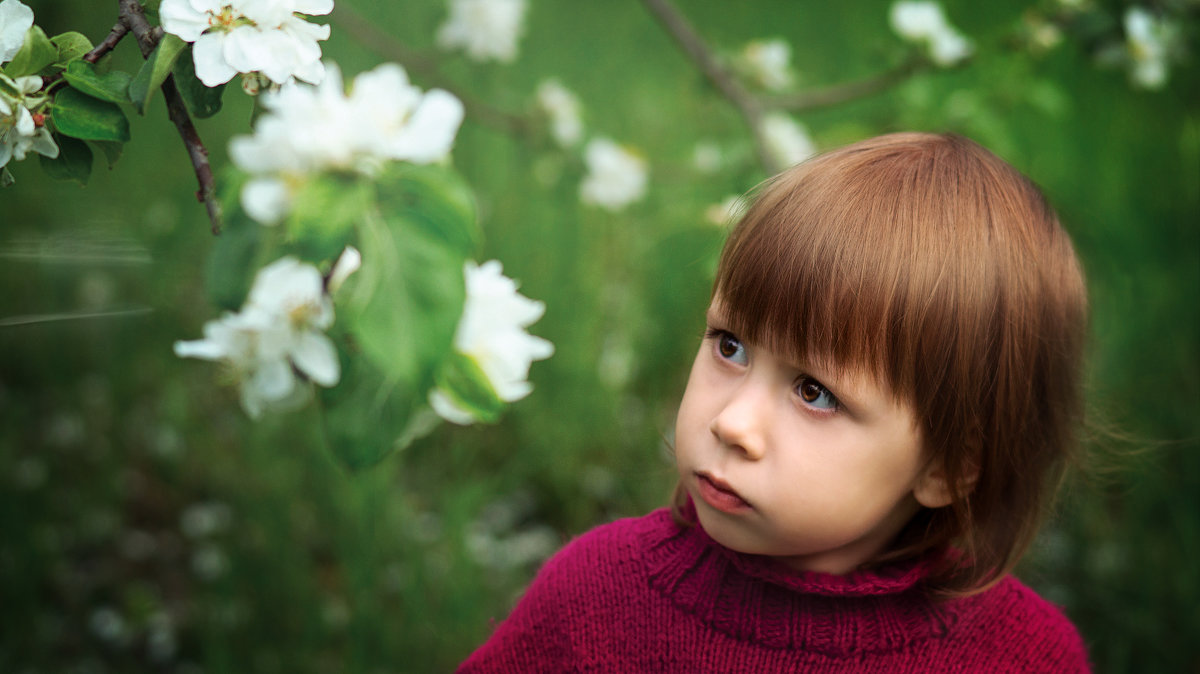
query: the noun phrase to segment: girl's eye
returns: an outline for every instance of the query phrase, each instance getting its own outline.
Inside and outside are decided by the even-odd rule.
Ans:
[[[746,365],[748,360],[745,348],[737,337],[727,331],[721,330],[711,329],[708,336],[715,339],[716,349],[721,358],[740,365]]]
[[[797,392],[801,398],[808,406],[821,410],[836,410],[840,403],[834,395],[818,381],[808,376],[802,376],[797,385]]]

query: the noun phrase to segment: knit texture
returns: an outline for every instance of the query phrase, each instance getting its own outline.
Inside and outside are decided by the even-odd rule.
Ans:
[[[546,563],[512,613],[460,668],[461,674],[559,672],[860,672],[864,673],[995,672],[1088,672],[1085,646],[1067,617],[1011,576],[981,594],[944,602],[930,601],[921,590],[922,564],[912,564],[879,572],[858,572],[843,576],[789,571],[769,558],[735,553],[712,541],[699,526],[680,528],[664,508],[641,518],[623,520],[599,527],[573,541]]]

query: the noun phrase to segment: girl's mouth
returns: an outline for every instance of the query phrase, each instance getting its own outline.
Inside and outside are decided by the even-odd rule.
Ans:
[[[749,503],[742,498],[729,484],[722,480],[703,472],[696,472],[699,495],[707,504],[718,510],[729,513],[739,513],[752,509]]]

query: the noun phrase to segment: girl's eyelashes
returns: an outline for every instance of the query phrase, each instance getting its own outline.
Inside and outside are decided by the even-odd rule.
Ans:
[[[796,389],[797,393],[803,402],[808,406],[818,410],[831,412],[839,409],[841,405],[836,396],[817,380],[807,375],[802,375],[797,382]]]
[[[709,328],[706,333],[706,337],[714,340],[714,347],[719,357],[739,365],[748,365],[748,357],[745,347],[735,335],[725,330],[714,328]]]

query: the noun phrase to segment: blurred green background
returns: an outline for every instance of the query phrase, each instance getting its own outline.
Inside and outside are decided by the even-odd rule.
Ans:
[[[674,474],[665,444],[697,339],[723,229],[705,219],[707,207],[762,180],[745,127],[638,2],[531,1],[518,59],[510,65],[476,63],[435,51],[432,35],[447,13],[441,0],[374,3],[339,0],[411,50],[438,60],[441,75],[413,72],[418,85],[446,85],[492,108],[527,114],[538,82],[554,76],[581,97],[588,136],[606,135],[640,150],[651,168],[649,197],[618,215],[579,204],[580,154],[557,150],[541,131],[506,133],[468,116],[453,161],[477,192],[486,243],[481,259],[499,258],[527,295],[547,303],[547,315],[531,330],[555,342],[557,355],[532,367],[535,391],[492,427],[442,428],[366,473],[350,474],[331,459],[310,416],[302,412],[252,424],[209,364],[175,358],[172,341],[195,338],[216,312],[204,294],[205,258],[214,243],[181,144],[157,97],[114,170],[98,165],[87,188],[47,180],[34,159],[9,165],[19,182],[0,194],[0,532],[0,672],[447,672],[485,638],[547,555],[572,536],[613,518],[640,514],[666,503]],[[879,95],[798,115],[822,149],[901,128],[957,131],[988,145],[1043,186],[1073,236],[1089,277],[1093,308],[1089,398],[1101,453],[1121,456],[1101,479],[1073,481],[1020,574],[1065,610],[1081,629],[1098,671],[1199,671],[1200,516],[1200,76],[1194,66],[1174,65],[1166,89],[1132,88],[1124,71],[1096,64],[1107,40],[1119,38],[1120,3],[1084,4],[1057,46],[1031,51],[1019,37],[1032,16],[1060,15],[1068,3],[963,2],[947,3],[949,19],[976,42],[978,55],[962,69],[923,71]],[[909,50],[887,27],[888,2],[680,2],[679,7],[718,51],[733,55],[750,39],[786,38],[802,89],[869,77],[903,61]],[[116,1],[26,0],[49,35],[74,28],[99,42],[116,18]],[[217,167],[225,164],[228,137],[247,132],[252,105],[234,84],[220,116],[197,124]],[[350,75],[388,59],[338,25],[324,51]],[[693,165],[697,142],[714,143],[726,159],[715,173]],[[119,63],[136,63],[132,44],[114,54]],[[1182,31],[1196,45],[1195,12]]]

